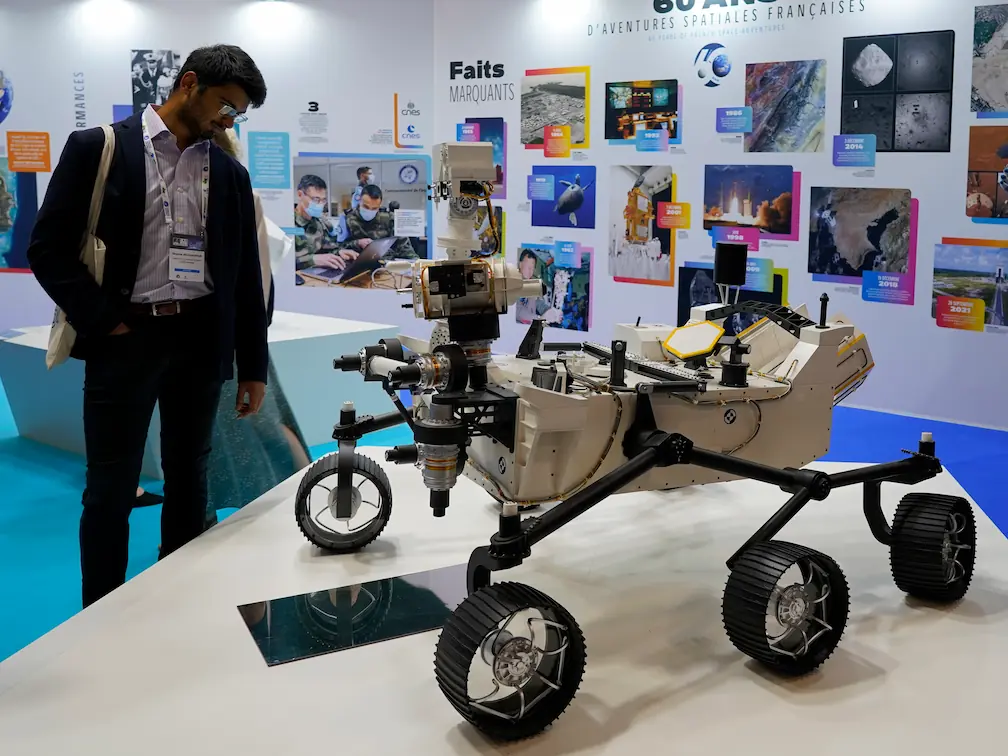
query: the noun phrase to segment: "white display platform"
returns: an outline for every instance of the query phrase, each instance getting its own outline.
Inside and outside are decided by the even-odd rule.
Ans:
[[[385,412],[395,409],[377,383],[363,383],[359,375],[333,371],[333,359],[397,334],[395,326],[287,312],[275,312],[269,335],[271,356],[285,394],[309,446],[331,443],[333,425],[337,422],[342,401],[353,400],[362,415]],[[83,362],[70,360],[52,371],[46,368],[45,361],[50,325],[19,329],[0,341],[0,375],[20,436],[84,456],[82,410]],[[160,463],[160,417],[157,408],[153,416],[144,457],[142,475],[156,479],[163,478]]]
[[[779,756],[782,745],[802,744],[815,755],[996,753],[1008,659],[1008,542],[978,510],[978,562],[971,593],[954,609],[930,609],[906,600],[890,579],[887,549],[873,540],[861,514],[860,488],[838,489],[826,502],[811,502],[780,536],[824,551],[841,563],[851,587],[851,618],[840,646],[818,673],[794,683],[771,677],[732,647],[722,629],[720,608],[728,558],[787,497],[771,485],[737,482],[661,494],[629,494],[609,499],[538,545],[527,564],[495,578],[522,580],[546,592],[573,612],[586,636],[588,663],[580,693],[552,730],[509,749],[492,746],[460,718],[440,693],[432,673],[437,631],[268,668],[235,607],[241,604],[463,563],[495,530],[496,514],[486,494],[467,479],[460,481],[445,519],[433,519],[416,470],[386,465],[396,497],[392,521],[379,540],[359,555],[324,556],[305,543],[294,522],[292,496],[299,480],[288,481],[0,665],[0,751],[21,756],[73,753],[78,756],[305,753],[328,747],[353,754],[737,754]],[[913,490],[966,495],[948,473]],[[906,487],[883,485],[884,506],[890,517]],[[382,450],[360,449],[383,462]],[[830,473],[850,466],[821,464]]]

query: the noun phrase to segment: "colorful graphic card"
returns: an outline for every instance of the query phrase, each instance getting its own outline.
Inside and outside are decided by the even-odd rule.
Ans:
[[[917,234],[917,202],[906,189],[826,187],[812,187],[810,193],[810,217],[808,271],[816,281],[858,285],[862,287],[862,300],[875,302],[908,305],[914,304]]]
[[[677,180],[672,168],[666,165],[617,165],[609,167],[610,227],[608,273],[616,282],[668,286],[673,286],[675,278],[675,250],[677,229],[690,227],[690,204],[676,202]]]
[[[1008,305],[1008,282],[1005,277],[1008,266],[1008,242],[993,240],[945,238],[935,247],[932,304],[932,315],[939,327],[958,330],[979,331],[1000,331],[1008,326],[1005,310]]]
[[[588,149],[590,144],[590,68],[586,66],[527,70],[522,80],[521,91],[521,144],[528,149],[544,149],[546,141],[546,127],[564,124],[570,126],[570,146],[575,149]]]

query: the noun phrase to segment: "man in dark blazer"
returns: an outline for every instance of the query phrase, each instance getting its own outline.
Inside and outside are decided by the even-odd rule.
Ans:
[[[128,557],[129,517],[135,498],[154,403],[160,404],[162,464],[166,487],[161,521],[163,557],[202,533],[207,505],[207,458],[222,381],[232,378],[236,363],[239,385],[237,413],[243,416],[257,412],[265,396],[268,364],[266,311],[262,287],[253,196],[247,170],[212,142],[213,135],[245,120],[245,110],[261,106],[267,93],[263,77],[250,57],[238,47],[220,45],[194,50],[180,71],[168,100],[113,125],[116,143],[96,233],[107,249],[102,285],[97,284],[79,258],[92,191],[104,143],[102,129],[73,132],[53,173],[34,227],[27,255],[32,272],[78,334],[71,356],[85,362],[83,411],[87,469],[80,530],[83,605],[88,606],[125,582]]]

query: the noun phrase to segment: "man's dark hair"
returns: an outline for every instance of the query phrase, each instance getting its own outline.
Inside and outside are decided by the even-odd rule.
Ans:
[[[521,252],[519,259],[519,263],[529,258],[535,259],[538,263],[538,256],[534,251],[526,249]]]
[[[210,87],[237,84],[248,97],[252,108],[261,107],[266,99],[267,89],[263,76],[251,57],[241,47],[220,44],[196,49],[188,57],[179,71],[173,86],[173,91],[178,90],[183,76],[190,71],[195,72],[201,92]]]
[[[357,169],[357,173],[356,173],[358,180],[362,178],[364,174],[365,174],[372,169],[368,166],[362,166]]]
[[[381,188],[378,185],[370,184],[362,188],[362,196],[366,195],[372,199],[380,200],[383,196]]]
[[[325,191],[327,190],[326,182],[319,176],[312,174],[305,174],[300,180],[297,187],[297,191],[305,191],[312,188],[319,189]]]

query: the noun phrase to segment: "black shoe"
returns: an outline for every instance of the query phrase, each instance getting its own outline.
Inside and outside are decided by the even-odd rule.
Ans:
[[[141,495],[136,497],[134,508],[147,507],[162,504],[164,500],[163,496],[146,491],[144,491]]]

